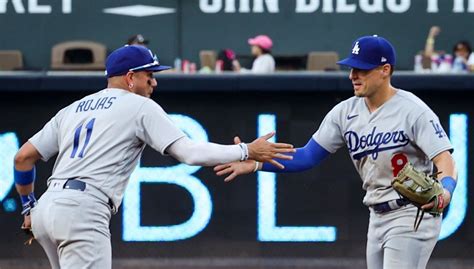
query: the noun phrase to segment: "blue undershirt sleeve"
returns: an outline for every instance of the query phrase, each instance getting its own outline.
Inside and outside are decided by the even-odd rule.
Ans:
[[[269,163],[264,163],[262,167],[262,171],[275,172],[285,173],[286,172],[298,172],[302,171],[307,170],[317,165],[331,153],[329,152],[320,145],[311,137],[307,144],[302,148],[297,148],[295,153],[287,154],[293,156],[293,160],[279,160],[277,161],[286,167],[284,169],[280,169],[274,166]]]

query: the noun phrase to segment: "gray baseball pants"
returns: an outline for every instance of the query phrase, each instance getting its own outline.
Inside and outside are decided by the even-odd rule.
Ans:
[[[415,232],[413,226],[415,219],[417,208],[411,205],[409,205],[383,214],[375,213],[370,207],[370,216],[366,254],[368,269],[425,269],[428,261],[436,243],[440,232],[442,219],[441,217],[434,217],[426,212],[417,232]]]
[[[100,191],[88,185],[84,191],[63,188],[66,181],[52,180],[47,190],[40,198],[36,207],[31,210],[32,229],[36,239],[45,251],[53,269],[80,269],[90,268],[105,269],[111,268],[111,247],[109,225],[111,214],[111,209],[107,202],[108,198]]]

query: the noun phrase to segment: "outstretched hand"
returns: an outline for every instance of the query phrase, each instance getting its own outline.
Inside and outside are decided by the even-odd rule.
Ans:
[[[217,176],[222,176],[229,175],[223,181],[228,182],[232,180],[238,176],[252,173],[255,169],[255,161],[251,160],[247,160],[249,161],[241,162],[235,162],[218,165],[214,168],[214,173],[215,171]]]
[[[282,154],[285,153],[292,153],[296,152],[296,151],[291,144],[283,143],[276,143],[268,142],[267,140],[274,136],[276,132],[271,132],[256,139],[252,142],[248,144],[249,159],[254,160],[261,162],[267,162],[281,169],[285,167],[274,159],[292,160],[294,158],[290,155]],[[241,141],[237,136],[233,141]]]
[[[241,162],[234,162],[218,165],[214,169],[217,176],[227,176],[223,181],[228,182],[236,178],[237,176],[251,173],[257,171],[256,162],[259,161],[260,163],[267,162],[281,169],[285,169],[283,165],[273,159],[274,158],[289,160],[294,158],[290,155],[286,155],[282,153],[292,153],[296,151],[291,144],[283,143],[273,143],[266,141],[275,135],[275,132],[271,132],[256,139],[252,142],[248,144],[249,160]],[[237,144],[241,143],[241,139],[237,136],[234,139],[234,143]]]

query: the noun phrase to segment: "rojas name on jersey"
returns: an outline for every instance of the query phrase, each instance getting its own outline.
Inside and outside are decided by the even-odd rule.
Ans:
[[[101,97],[103,98],[94,99],[90,99],[83,101],[79,102],[76,108],[76,113],[81,112],[85,112],[91,110],[109,109],[113,104],[113,101],[117,98],[115,97]]]

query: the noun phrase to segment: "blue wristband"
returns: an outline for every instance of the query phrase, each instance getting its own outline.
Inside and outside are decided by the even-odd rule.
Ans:
[[[22,204],[22,210],[21,214],[24,215],[29,215],[32,208],[36,206],[37,202],[36,198],[33,192],[27,195],[20,195],[20,197]]]
[[[21,185],[28,185],[34,182],[35,180],[36,174],[36,170],[34,165],[33,168],[31,170],[27,171],[20,171],[15,168],[14,169],[14,180],[16,184]]]
[[[28,203],[30,201],[29,196],[30,195],[20,195],[20,197],[22,205]]]
[[[457,183],[455,179],[449,176],[446,176],[441,179],[441,183],[444,189],[445,188],[450,194],[452,198],[452,196],[454,191]]]

